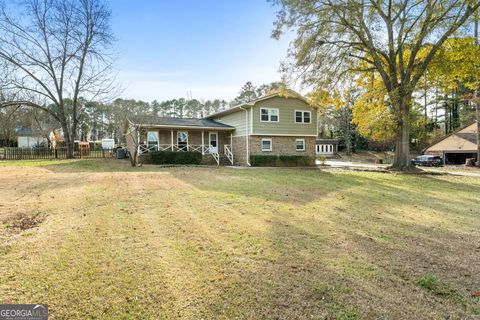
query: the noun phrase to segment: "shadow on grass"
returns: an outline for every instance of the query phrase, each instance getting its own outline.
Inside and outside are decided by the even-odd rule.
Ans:
[[[464,280],[478,283],[478,258],[468,254],[468,249],[462,252],[446,251],[444,246],[423,242],[421,247],[408,236],[397,240],[406,240],[404,244],[396,245],[357,236],[362,230],[362,225],[351,224],[348,230],[341,226],[330,229],[323,223],[309,221],[309,228],[294,226],[289,215],[281,214],[271,221],[271,226],[266,235],[273,247],[276,258],[264,256],[261,248],[255,255],[241,257],[249,262],[239,269],[239,280],[232,286],[223,288],[217,299],[210,303],[209,310],[215,314],[225,311],[227,316],[236,316],[249,318],[298,319],[323,318],[327,319],[388,318],[428,318],[434,315],[448,317],[467,317],[472,315],[470,309],[476,303],[465,300]],[[437,297],[419,292],[415,280],[419,274],[432,270],[455,283],[454,287],[460,288],[450,296]],[[456,245],[468,244],[468,241],[458,241]],[[447,242],[456,236],[449,233]],[[468,264],[457,264],[463,260],[468,260]]]
[[[472,282],[478,284],[480,259],[472,254],[480,238],[456,227],[466,221],[479,225],[478,217],[471,210],[479,205],[475,199],[480,191],[479,183],[463,179],[446,180],[435,176],[420,176],[374,173],[328,172],[284,169],[240,170],[233,173],[227,169],[219,170],[216,175],[206,172],[194,173],[176,169],[169,171],[173,176],[198,189],[252,198],[252,202],[272,201],[272,220],[266,235],[276,258],[262,257],[262,252],[242,259],[254,261],[254,269],[247,264],[240,270],[239,281],[233,286],[223,288],[217,299],[208,306],[213,313],[226,312],[227,316],[270,318],[332,318],[343,319],[370,318],[406,318],[416,316],[427,318],[435,315],[469,317],[475,302],[466,298],[468,290],[473,290]],[[458,290],[450,297],[431,297],[419,292],[415,280],[418,275],[431,270],[452,282]],[[330,207],[329,212],[323,212],[321,206],[315,207],[326,220],[312,220],[300,227],[287,211],[290,207],[302,211],[300,207],[333,196],[339,207]],[[436,228],[423,214],[433,214],[446,223],[448,227]],[[407,210],[418,210],[418,219],[408,219],[412,212],[405,212],[405,216],[396,209],[403,208]]]

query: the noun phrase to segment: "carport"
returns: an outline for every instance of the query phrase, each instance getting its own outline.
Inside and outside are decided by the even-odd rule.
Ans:
[[[465,164],[467,159],[472,158],[476,158],[478,154],[467,152],[463,153],[459,152],[453,152],[451,153],[445,153],[444,159],[445,163],[445,164],[449,164],[456,165]]]
[[[438,155],[443,157],[445,164],[465,164],[468,158],[477,158],[477,123],[475,122],[465,127],[444,137],[440,140],[425,149],[423,153],[430,155]]]

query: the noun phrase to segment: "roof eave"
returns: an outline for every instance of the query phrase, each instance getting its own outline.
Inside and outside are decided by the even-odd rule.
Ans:
[[[279,93],[275,93],[275,94],[259,98],[255,100],[235,106],[226,110],[215,113],[211,115],[206,116],[205,118],[209,119],[217,117],[222,115],[226,115],[235,112],[239,110],[243,107],[253,107],[256,103],[276,97],[280,97],[288,99],[297,99],[302,101],[308,104],[311,108],[318,109],[318,106],[313,105],[309,103],[309,101],[305,98],[303,96],[299,95],[284,96]]]
[[[146,124],[133,124],[136,126],[142,127],[159,128],[163,128],[182,129],[186,129],[215,130],[222,130],[226,131],[235,130],[235,128],[233,127],[218,127],[198,126],[190,126],[170,125],[166,125]]]
[[[241,110],[241,108],[247,107],[251,108],[254,104],[250,103],[246,103],[239,105],[235,106],[226,110],[221,111],[204,117],[206,119],[212,119],[216,117],[233,113],[239,110]]]

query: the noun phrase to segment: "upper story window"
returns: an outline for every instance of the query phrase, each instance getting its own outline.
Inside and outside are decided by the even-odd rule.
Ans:
[[[279,110],[276,108],[262,108],[260,109],[260,113],[261,121],[264,122],[278,122],[279,120]]]
[[[310,124],[311,122],[311,112],[309,111],[295,111],[295,123],[301,123]]]

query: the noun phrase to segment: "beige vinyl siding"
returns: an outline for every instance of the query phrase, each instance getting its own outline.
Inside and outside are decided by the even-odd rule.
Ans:
[[[477,145],[473,143],[454,134],[434,145],[430,147],[425,150],[426,153],[431,152],[469,152],[475,152],[477,149]]]
[[[458,133],[477,133],[477,123],[474,123],[458,131]]]
[[[286,98],[276,97],[256,103],[252,110],[252,135],[272,135],[317,136],[317,113],[316,109],[311,107],[305,102],[301,100],[293,98]],[[279,122],[262,122],[260,119],[260,108],[275,108],[279,110]],[[311,111],[311,124],[295,123],[295,111]]]
[[[245,112],[244,110],[240,110],[233,113],[222,116],[214,119],[222,123],[235,127],[235,131],[233,132],[233,136],[244,136],[246,133],[246,119]],[[248,117],[248,121],[250,122],[250,114]]]

